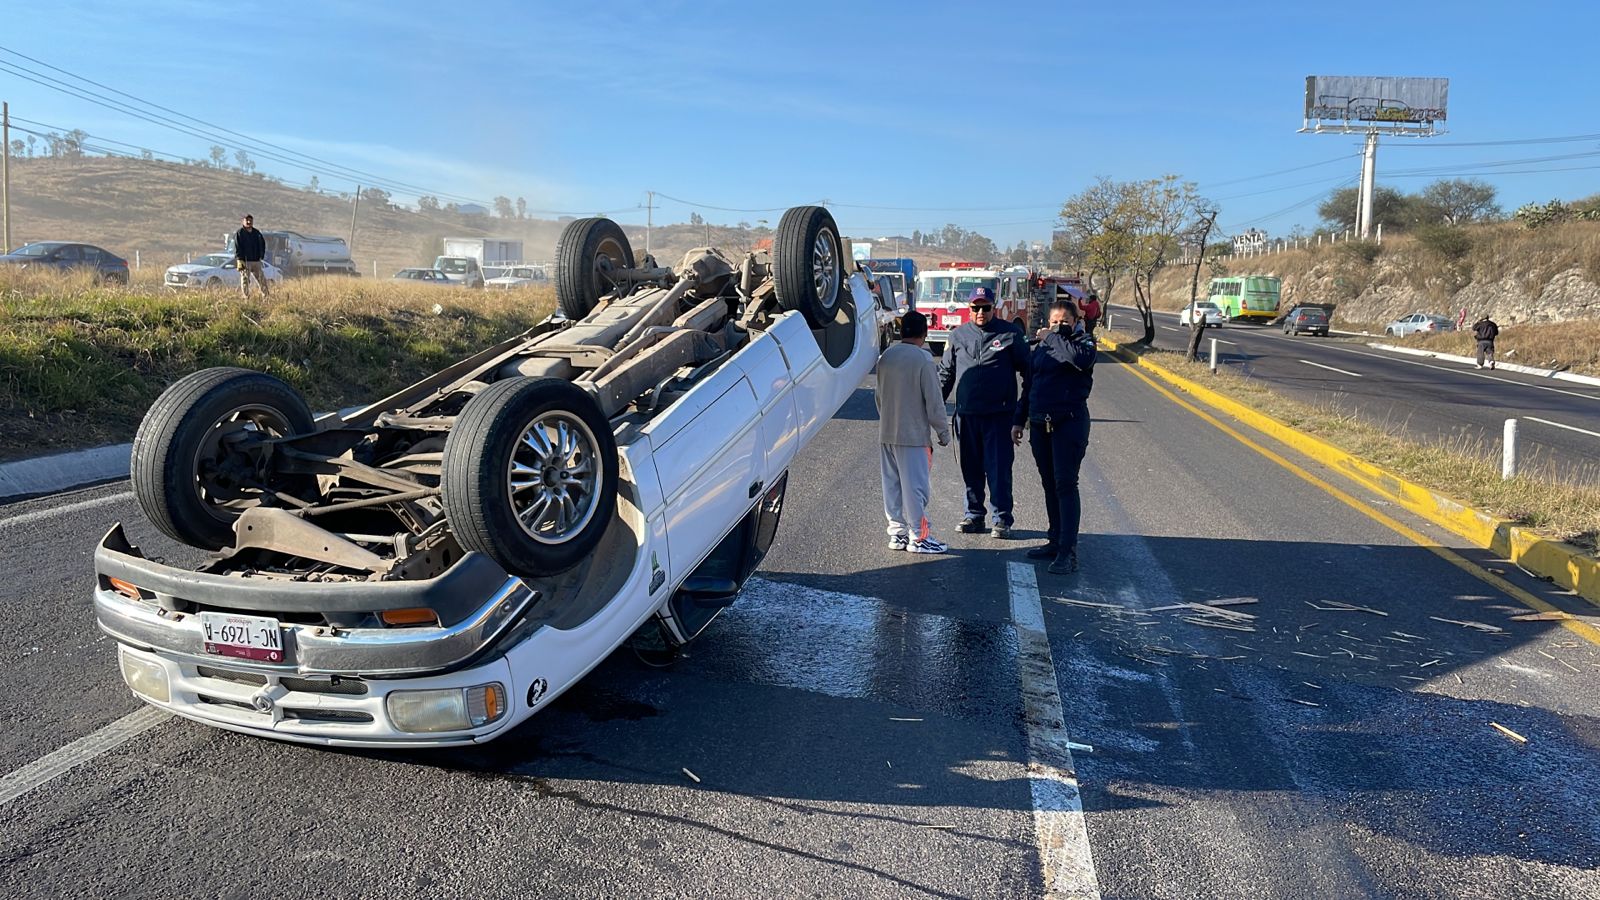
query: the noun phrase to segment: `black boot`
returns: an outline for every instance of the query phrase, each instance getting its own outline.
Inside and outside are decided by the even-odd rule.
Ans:
[[[1025,555],[1028,559],[1049,560],[1053,560],[1058,554],[1059,550],[1057,545],[1053,543],[1049,543],[1028,550]]]
[[[1074,548],[1061,553],[1049,566],[1047,571],[1053,574],[1064,575],[1075,574],[1078,570],[1078,559]]]

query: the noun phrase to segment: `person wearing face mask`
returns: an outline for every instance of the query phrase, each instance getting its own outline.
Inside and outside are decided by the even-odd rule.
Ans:
[[[1012,470],[1015,448],[1021,442],[1022,428],[1012,426],[1018,403],[1019,375],[1024,396],[1028,388],[1027,344],[1021,328],[994,315],[994,294],[991,288],[979,286],[972,293],[969,300],[971,320],[951,330],[938,371],[944,400],[955,394],[956,432],[960,468],[965,486],[966,509],[958,530],[964,533],[982,533],[985,529],[985,492],[994,517],[990,535],[998,539],[1009,538],[1013,524]]]
[[[1028,425],[1032,452],[1040,474],[1048,518],[1047,543],[1027,551],[1027,558],[1052,560],[1047,570],[1054,574],[1072,574],[1078,570],[1077,546],[1081,514],[1078,474],[1088,446],[1090,419],[1087,401],[1092,388],[1096,346],[1072,301],[1059,299],[1052,304],[1048,327],[1041,329],[1029,358],[1029,386],[1017,410],[1016,423]]]

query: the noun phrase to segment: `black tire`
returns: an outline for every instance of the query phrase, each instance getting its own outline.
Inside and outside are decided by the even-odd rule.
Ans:
[[[221,285],[221,278],[212,275],[206,282],[206,286],[209,288],[215,288]]]
[[[571,221],[562,232],[557,248],[556,286],[559,305],[563,314],[571,320],[581,319],[592,311],[601,298],[611,293],[616,286],[606,273],[614,268],[634,268],[635,260],[631,246],[622,228],[609,218],[592,217]]]
[[[483,552],[511,574],[538,578],[571,569],[591,554],[609,526],[616,507],[618,461],[615,441],[609,423],[592,397],[570,382],[559,378],[513,378],[494,383],[467,403],[446,440],[442,461],[442,498],[451,529],[463,549]],[[564,498],[574,492],[557,483],[569,475],[555,466],[589,465],[600,470],[573,504],[578,520],[563,534],[560,521],[545,521],[554,491]],[[588,431],[574,430],[583,448],[577,457],[568,453],[557,459],[541,455],[522,439],[538,423],[581,425]],[[532,527],[523,525],[511,476],[513,462],[531,467],[521,514],[535,513]]]
[[[843,248],[836,223],[826,208],[819,206],[794,207],[785,212],[774,235],[773,254],[774,286],[779,307],[785,311],[800,311],[812,328],[821,328],[833,322],[841,296],[846,292]]]
[[[218,367],[192,373],[168,387],[145,414],[131,448],[130,475],[136,499],[143,512],[160,531],[176,541],[213,551],[233,544],[233,524],[239,513],[220,505],[223,500],[243,498],[249,490],[238,485],[237,475],[249,470],[249,458],[223,450],[214,438],[219,427],[234,421],[278,437],[314,431],[313,413],[298,392],[275,376],[238,368]]]

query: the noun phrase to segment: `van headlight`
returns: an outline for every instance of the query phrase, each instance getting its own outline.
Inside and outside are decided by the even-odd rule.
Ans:
[[[171,699],[169,679],[166,668],[159,661],[144,659],[125,652],[119,652],[120,669],[126,684],[135,693],[161,703],[169,703]]]
[[[472,687],[391,692],[387,695],[386,706],[389,718],[397,730],[416,733],[433,733],[465,730],[490,724],[503,716],[507,708],[505,688],[497,682]]]

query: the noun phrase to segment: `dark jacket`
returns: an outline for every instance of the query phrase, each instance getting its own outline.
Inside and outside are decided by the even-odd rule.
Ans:
[[[1092,389],[1094,365],[1097,353],[1094,339],[1085,333],[1062,334],[1052,330],[1034,347],[1030,356],[1030,388],[1017,412],[1015,423],[1020,425],[1027,421],[1044,421],[1047,417],[1057,420],[1087,415],[1087,400]]]
[[[1476,339],[1480,341],[1494,341],[1498,335],[1499,330],[1497,324],[1489,319],[1485,318],[1476,323],[1473,327],[1473,333]]]
[[[1012,323],[993,318],[983,328],[968,321],[950,332],[939,368],[942,395],[947,401],[954,389],[956,413],[972,415],[1014,413],[1018,406],[1018,375],[1022,380],[1022,393],[1028,390],[1028,362],[1026,341],[1020,328]]]
[[[264,260],[266,253],[266,243],[263,234],[257,229],[252,229],[239,228],[234,237],[236,259],[247,262],[258,262]]]

